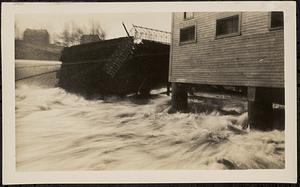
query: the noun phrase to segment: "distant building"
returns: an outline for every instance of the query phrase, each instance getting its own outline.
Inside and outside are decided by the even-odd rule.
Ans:
[[[48,31],[43,29],[39,30],[31,29],[26,29],[23,34],[23,38],[24,42],[33,44],[38,45],[49,45],[49,35]]]
[[[59,60],[61,55],[61,52],[63,48],[62,46],[58,46],[54,44],[50,44],[48,31],[43,29],[39,30],[35,29],[26,29],[23,34],[23,40],[17,39],[15,39],[15,59],[37,60]]]
[[[98,35],[94,35],[90,34],[88,35],[82,35],[80,39],[80,44],[90,43],[100,41],[100,37]]]

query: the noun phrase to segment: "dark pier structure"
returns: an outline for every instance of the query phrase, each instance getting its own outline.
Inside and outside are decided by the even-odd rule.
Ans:
[[[62,64],[59,82],[59,86],[69,91],[89,96],[94,94],[109,95],[124,95],[132,93],[136,93],[142,95],[148,95],[152,89],[158,86],[167,85],[168,81],[169,55],[169,45],[159,42],[142,39],[137,40],[135,37],[128,36],[109,40],[105,40],[96,42],[83,44],[64,48],[61,57]]]

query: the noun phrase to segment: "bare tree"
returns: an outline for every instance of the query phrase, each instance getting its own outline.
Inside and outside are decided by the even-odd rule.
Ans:
[[[56,44],[59,44],[67,47],[70,46],[74,45],[79,44],[80,38],[83,33],[83,29],[78,26],[73,22],[65,24],[65,26],[62,32],[54,37],[55,38],[54,41]]]
[[[94,21],[89,24],[88,28],[81,26],[81,27],[77,25],[73,22],[69,23],[66,24],[63,31],[59,34],[55,36],[54,37],[54,43],[60,45],[68,47],[74,45],[76,45],[80,43],[80,38],[83,37],[81,36],[86,34],[93,35],[98,35],[100,39],[100,40],[104,40],[106,35],[106,34],[102,28],[99,23],[95,23]]]
[[[88,33],[88,34],[97,35],[98,35],[101,40],[104,40],[106,36],[106,34],[104,30],[102,28],[99,22],[95,23],[97,22],[91,21],[90,23],[90,27]]]

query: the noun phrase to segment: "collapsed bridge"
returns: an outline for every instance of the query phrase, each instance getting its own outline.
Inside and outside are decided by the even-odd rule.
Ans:
[[[59,79],[59,86],[69,91],[80,93],[85,95],[98,94],[110,94],[125,95],[131,93],[136,93],[146,95],[150,93],[150,90],[158,86],[164,85],[168,85],[169,53],[170,48],[168,43],[146,39],[139,37],[128,36],[130,37],[124,37],[73,46],[64,48],[61,57],[62,64]]]

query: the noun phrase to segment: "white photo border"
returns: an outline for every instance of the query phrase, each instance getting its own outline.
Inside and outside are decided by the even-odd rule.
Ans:
[[[170,183],[266,183],[297,183],[297,137],[296,74],[296,1],[244,1],[226,2],[222,2],[177,2],[111,3],[46,3],[2,3],[2,13],[1,17],[2,25],[1,29],[2,59],[2,95],[3,119],[2,123],[3,149],[3,166],[2,170],[3,180],[3,184],[29,184],[54,183],[58,184],[67,183]],[[71,13],[82,14],[86,13],[141,12],[184,12],[182,11],[205,12],[232,11],[284,11],[284,24],[285,86],[285,169],[262,169],[240,170],[139,170],[117,171],[76,171],[54,172],[16,172],[15,133],[15,105],[14,34],[15,14],[48,13]]]

